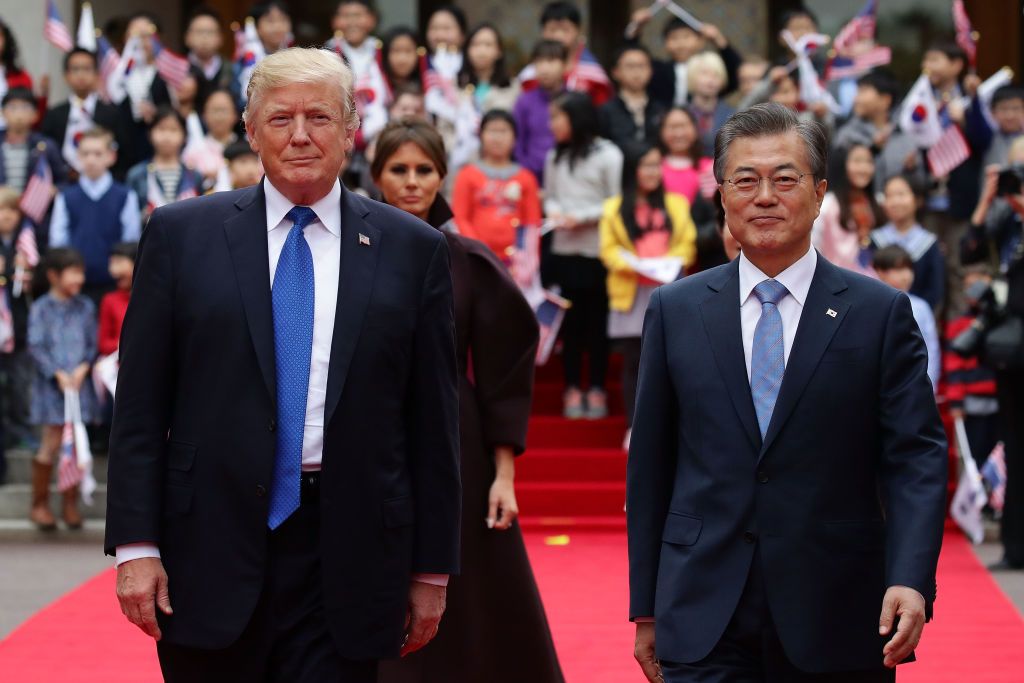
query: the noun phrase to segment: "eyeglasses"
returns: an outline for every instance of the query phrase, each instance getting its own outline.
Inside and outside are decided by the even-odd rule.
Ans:
[[[763,177],[750,174],[739,174],[724,181],[723,185],[727,184],[732,187],[735,194],[742,197],[749,197],[757,194],[760,190],[762,180],[767,180],[772,188],[776,193],[783,194],[794,190],[809,173],[798,173],[794,171],[781,171],[769,177]]]

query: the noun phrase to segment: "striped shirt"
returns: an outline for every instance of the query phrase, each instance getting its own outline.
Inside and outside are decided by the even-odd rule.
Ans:
[[[152,171],[155,175],[159,186],[167,203],[174,202],[177,198],[177,192],[181,178],[182,171],[180,164],[172,168],[162,169],[155,169]]]
[[[23,191],[27,181],[29,156],[30,151],[27,143],[15,144],[3,142],[4,169],[6,176],[6,184],[19,192]]]

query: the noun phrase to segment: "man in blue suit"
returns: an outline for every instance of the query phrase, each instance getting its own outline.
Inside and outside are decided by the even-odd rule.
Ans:
[[[458,571],[461,497],[458,442],[458,399],[452,286],[446,242],[440,232],[404,212],[359,197],[342,188],[337,178],[358,126],[351,71],[331,51],[294,48],[264,58],[251,75],[245,119],[248,136],[267,173],[256,187],[178,202],[155,210],[143,235],[132,297],[125,319],[110,448],[106,551],[118,558],[117,594],[124,615],[154,639],[166,681],[231,681],[375,683],[377,660],[422,648],[436,633],[445,605],[446,581]]]
[[[628,471],[627,507],[630,569],[630,619],[637,622],[635,654],[648,680],[675,683],[702,681],[869,682],[894,680],[896,664],[911,658],[935,599],[935,574],[944,521],[947,446],[926,372],[926,350],[905,295],[878,282],[834,267],[810,246],[810,231],[826,189],[827,137],[817,123],[802,123],[786,108],[768,103],[737,114],[724,125],[716,140],[715,170],[729,228],[743,249],[735,261],[658,289],[647,312]]]

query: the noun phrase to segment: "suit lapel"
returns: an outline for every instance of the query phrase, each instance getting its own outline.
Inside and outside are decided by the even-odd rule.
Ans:
[[[262,375],[271,399],[276,403],[276,373],[269,265],[269,256],[266,219],[266,201],[262,183],[243,194],[236,204],[239,212],[224,222],[225,233],[250,333]]]
[[[718,370],[726,384],[729,396],[746,435],[755,451],[761,448],[760,434],[746,370],[746,365],[742,342],[739,295],[738,259],[734,261],[720,271],[720,276],[708,282],[708,287],[716,293],[700,304],[701,315]]]
[[[800,318],[798,327],[770,423],[760,452],[759,459],[765,455],[793,410],[836,331],[850,308],[850,304],[836,295],[848,288],[838,269],[818,254],[816,268]]]
[[[348,370],[362,327],[362,323],[372,292],[375,271],[382,242],[382,234],[377,228],[363,219],[370,213],[369,203],[342,187],[341,258],[339,285],[326,393],[324,424],[330,423],[341,396]],[[365,244],[361,236],[368,238],[370,244]]]

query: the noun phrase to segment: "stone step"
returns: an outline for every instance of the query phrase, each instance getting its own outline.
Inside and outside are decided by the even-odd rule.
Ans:
[[[18,519],[27,518],[31,502],[31,484],[7,484],[0,487],[0,519]],[[93,503],[90,507],[80,503],[80,507],[83,517],[91,519],[101,519],[105,517],[106,503],[106,483],[100,483],[93,495]],[[50,499],[51,509],[55,515],[59,516],[62,495],[56,490],[56,485],[52,485]]]
[[[31,463],[35,454],[31,451],[20,449],[6,450],[7,470],[5,484],[31,484]],[[107,479],[107,459],[105,455],[94,455],[93,475],[99,483],[105,483]]]

